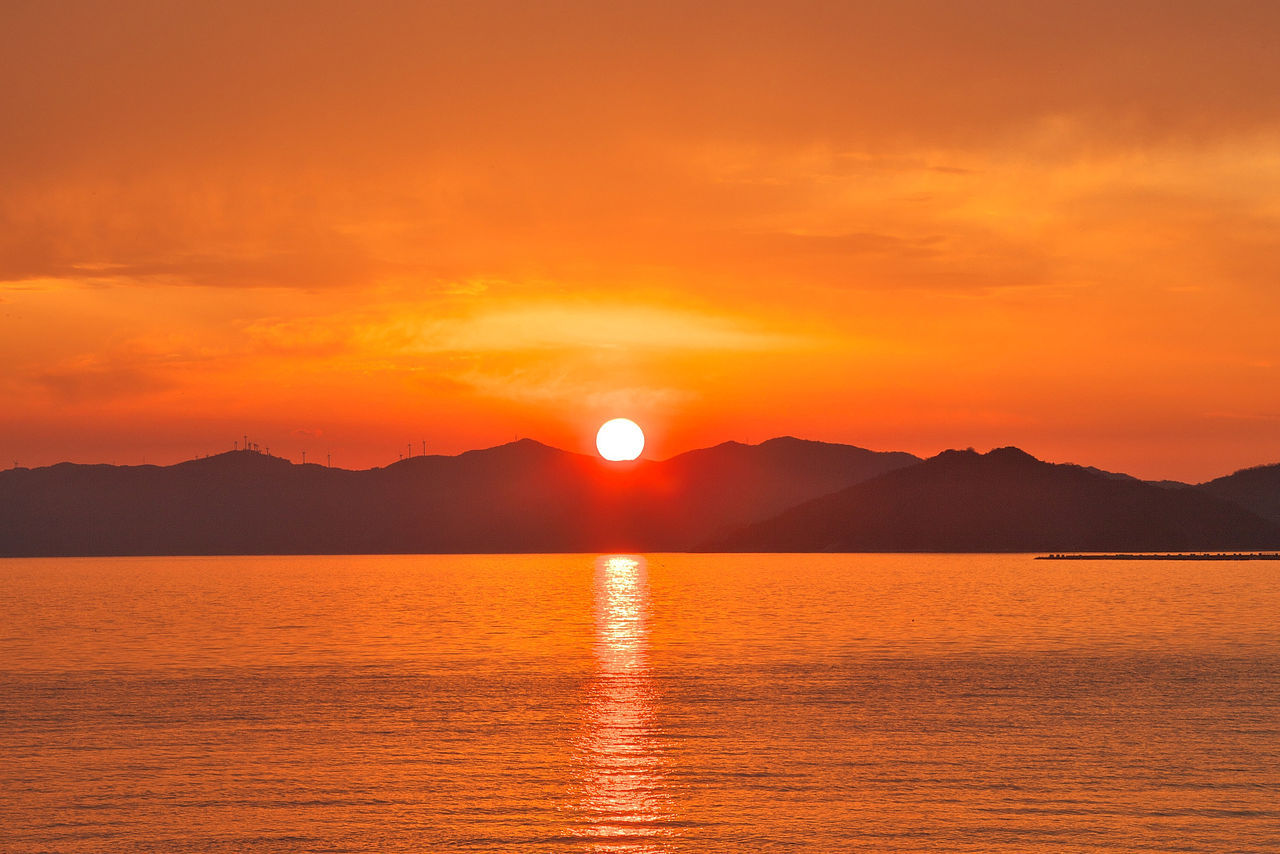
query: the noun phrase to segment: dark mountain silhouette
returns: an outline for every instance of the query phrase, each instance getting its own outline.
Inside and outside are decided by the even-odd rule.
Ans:
[[[852,446],[780,437],[753,446],[730,441],[710,448],[692,451],[660,463],[642,463],[629,473],[631,477],[610,479],[610,500],[606,502],[614,529],[623,533],[626,540],[637,544],[652,543],[655,550],[692,548],[713,535],[724,534],[744,524],[766,518],[811,498],[828,494],[886,472],[919,463],[921,458],[901,452],[875,452]]]
[[[753,551],[1149,551],[1275,548],[1280,545],[1280,527],[1242,508],[1195,489],[1172,489],[1069,465],[1046,464],[1015,448],[1001,448],[982,455],[972,451],[947,451],[916,466],[898,470],[804,504],[708,544],[708,550]]]
[[[355,471],[292,463],[253,451],[236,451],[167,467],[58,464],[47,468],[0,471],[0,555],[477,552],[531,552],[686,549],[749,522],[765,518],[795,504],[920,460],[909,454],[883,453],[786,437],[753,446],[728,443],[662,461],[613,464],[527,440],[453,456],[416,456],[383,468]]]
[[[1280,525],[1280,463],[1244,469],[1200,485],[1200,489],[1218,497],[1232,502]]]
[[[1142,482],[1161,487],[1178,489],[1189,488],[1191,484],[1179,481],[1165,479],[1159,480],[1142,480],[1126,473],[1114,472],[1091,466],[1081,466],[1084,470],[1112,479]]]

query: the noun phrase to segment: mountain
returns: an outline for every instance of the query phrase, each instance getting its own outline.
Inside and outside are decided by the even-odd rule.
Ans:
[[[710,448],[692,451],[663,462],[639,464],[626,478],[614,478],[609,484],[615,488],[612,502],[606,502],[615,526],[629,542],[654,544],[654,550],[688,549],[715,535],[723,535],[746,523],[767,518],[811,498],[828,494],[883,473],[919,463],[921,458],[902,452],[875,452],[857,447],[782,437],[754,445],[727,442]]]
[[[635,550],[682,550],[803,501],[919,461],[918,457],[784,437],[753,446],[729,443],[656,462],[611,463],[526,440],[452,456],[414,456],[384,468],[356,471],[293,463],[253,451],[236,451],[166,467],[61,464],[40,469],[0,471],[0,555],[519,552]]]
[[[1254,549],[1280,547],[1280,526],[1242,508],[1195,489],[1172,489],[1068,465],[1044,463],[1016,448],[1001,448],[982,455],[972,451],[947,451],[916,466],[901,469],[802,504],[768,520],[751,525],[707,545],[708,550],[745,551],[924,551],[928,552],[1127,551]]]
[[[1223,477],[1199,485],[1199,489],[1243,507],[1280,525],[1280,463],[1244,469]]]
[[[1110,479],[1139,481],[1140,479],[1128,474],[1105,470],[1092,466],[1081,466],[1085,471],[1097,474]],[[1189,488],[1191,485],[1185,482],[1166,479],[1140,481],[1153,485],[1173,489]]]

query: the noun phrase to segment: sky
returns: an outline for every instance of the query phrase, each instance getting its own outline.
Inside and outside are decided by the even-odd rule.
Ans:
[[[0,466],[76,462],[168,463],[229,449],[245,434],[277,455],[362,469],[414,452],[453,453],[525,437],[589,453],[598,424],[619,415],[641,423],[655,459],[728,440],[758,442],[779,434],[929,455],[947,448],[1016,445],[1046,460],[1089,464],[1151,478],[1203,480],[1280,457],[1280,3],[1266,2],[556,2],[5,2],[0,13]]]

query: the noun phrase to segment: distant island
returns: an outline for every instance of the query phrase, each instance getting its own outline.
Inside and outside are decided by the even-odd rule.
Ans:
[[[385,467],[357,471],[291,462],[256,450],[239,450],[169,466],[58,465],[0,471],[0,556],[424,553],[529,553],[626,551],[849,552],[988,552],[1069,553],[1244,552],[1280,549],[1280,464],[1250,469],[1203,484],[1153,483],[1089,467],[1043,462],[1018,449],[947,451],[931,458],[783,437],[752,445],[729,442],[664,460],[612,463],[527,440],[451,456],[414,456]]]

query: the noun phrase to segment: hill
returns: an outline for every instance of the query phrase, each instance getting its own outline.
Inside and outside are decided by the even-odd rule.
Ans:
[[[416,456],[383,468],[353,471],[293,463],[253,451],[236,451],[166,467],[61,464],[40,469],[0,471],[0,555],[416,553],[447,552],[535,552],[686,549],[743,524],[771,516],[792,505],[920,460],[914,456],[784,437],[753,446],[729,443],[660,461],[613,464],[526,440],[452,456]]]
[[[1280,526],[1235,505],[1195,489],[1172,489],[1074,466],[1044,463],[1016,448],[1002,448],[983,454],[967,451],[947,451],[916,466],[898,470],[808,502],[707,544],[708,550],[747,551],[915,551],[950,552],[1095,551],[1159,551],[1274,548],[1280,545]]]
[[[1280,463],[1244,469],[1200,485],[1199,488],[1222,499],[1230,501],[1280,525]]]

